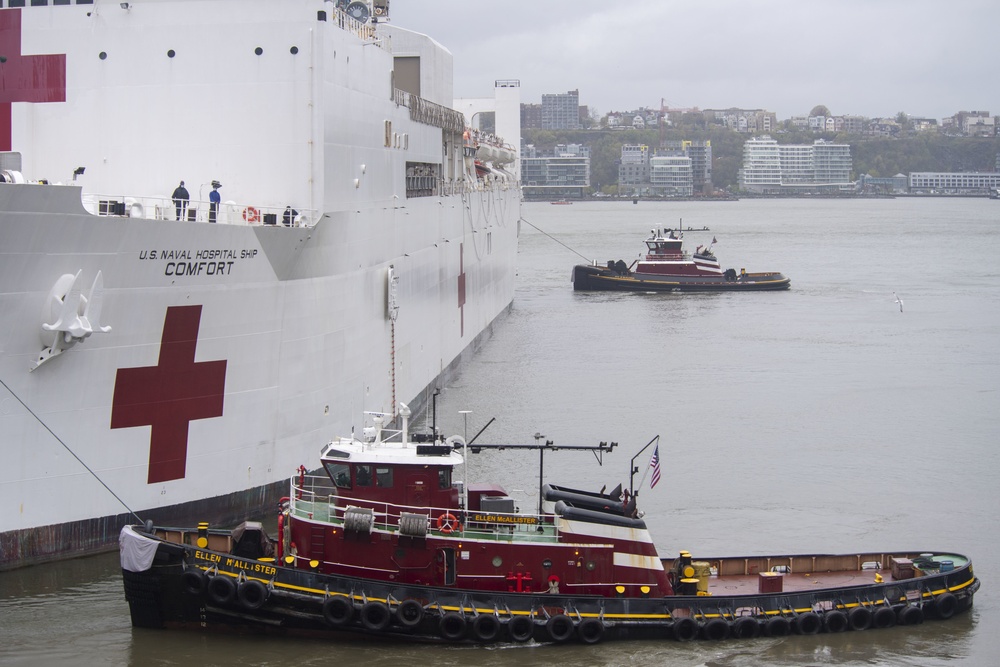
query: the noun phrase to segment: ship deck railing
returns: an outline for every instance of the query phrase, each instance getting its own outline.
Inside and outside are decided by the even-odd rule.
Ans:
[[[93,215],[134,219],[183,221],[195,223],[211,223],[210,201],[190,199],[181,209],[180,216],[175,201],[166,196],[143,196],[137,197],[120,194],[87,194],[82,197],[83,207]],[[281,227],[313,227],[319,218],[318,210],[293,207],[292,225],[284,225],[286,206],[269,206],[228,201],[223,201],[219,205],[215,221],[220,224],[251,226],[267,225]]]
[[[310,475],[304,478],[297,476],[292,478],[289,499],[289,511],[292,517],[326,523],[344,528],[346,511],[352,508],[371,510],[373,518],[371,529],[400,534],[400,519],[403,514],[427,516],[427,536],[456,537],[503,542],[559,542],[559,532],[551,515],[474,511],[452,508],[402,505],[336,495],[329,478]],[[450,514],[458,523],[450,531],[446,529],[447,524],[438,525],[439,518]]]

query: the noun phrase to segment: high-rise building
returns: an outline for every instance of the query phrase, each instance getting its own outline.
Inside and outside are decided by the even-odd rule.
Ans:
[[[573,90],[563,94],[542,94],[542,129],[581,129],[579,105],[579,90]]]

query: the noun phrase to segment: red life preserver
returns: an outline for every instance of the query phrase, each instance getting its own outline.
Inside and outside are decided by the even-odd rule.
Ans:
[[[439,516],[437,520],[437,527],[442,533],[449,534],[457,530],[461,532],[461,525],[453,514],[446,512]]]
[[[260,212],[254,207],[250,206],[245,208],[242,215],[245,221],[252,224],[260,221]]]

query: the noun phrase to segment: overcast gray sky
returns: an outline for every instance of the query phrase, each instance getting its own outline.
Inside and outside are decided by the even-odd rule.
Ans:
[[[491,97],[494,79],[520,79],[523,103],[540,103],[542,94],[578,89],[581,103],[604,112],[659,106],[662,98],[672,107],[725,108],[761,108],[776,112],[779,119],[806,114],[816,105],[825,104],[834,115],[894,116],[901,110],[912,116],[942,119],[961,110],[985,110],[1000,116],[1000,0],[743,0],[665,0],[391,0],[392,23],[433,36],[454,55],[455,93],[458,97]]]

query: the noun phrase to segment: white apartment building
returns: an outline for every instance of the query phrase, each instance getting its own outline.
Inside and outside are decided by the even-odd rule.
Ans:
[[[747,191],[777,193],[782,191],[839,188],[851,184],[850,178],[853,165],[849,145],[819,140],[810,145],[780,145],[769,136],[753,137],[744,144],[744,162],[739,174],[740,188]]]

